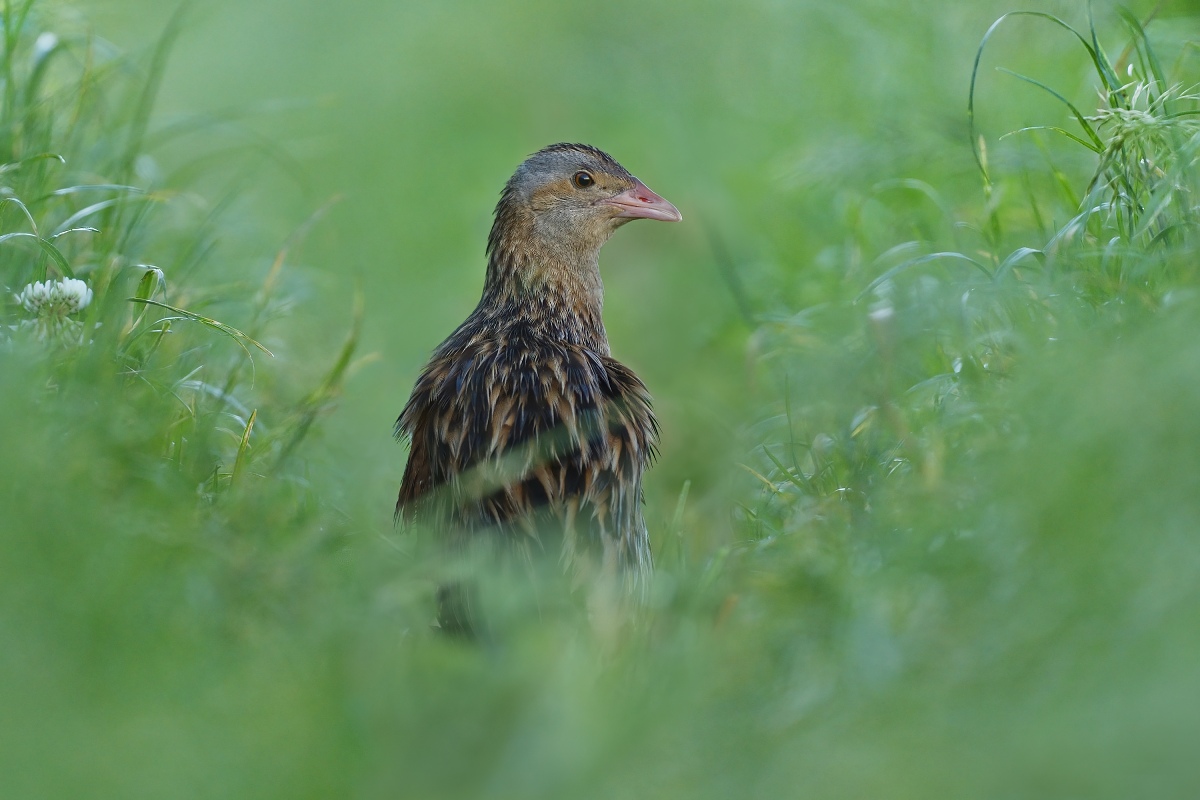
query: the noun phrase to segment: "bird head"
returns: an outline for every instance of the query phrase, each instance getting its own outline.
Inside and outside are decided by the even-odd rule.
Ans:
[[[618,227],[637,218],[675,222],[683,218],[675,206],[651,190],[606,153],[591,146],[579,144],[555,144],[538,151],[521,164],[505,187],[496,210],[496,221],[489,244],[490,249],[499,246],[501,237],[510,239],[504,244],[527,246],[581,255],[596,252]]]

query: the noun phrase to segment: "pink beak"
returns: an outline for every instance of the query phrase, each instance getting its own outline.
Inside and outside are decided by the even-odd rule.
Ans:
[[[662,221],[677,222],[682,220],[682,216],[675,206],[651,190],[643,183],[635,178],[635,186],[603,202],[615,206],[622,211],[615,216],[619,218],[642,218]]]

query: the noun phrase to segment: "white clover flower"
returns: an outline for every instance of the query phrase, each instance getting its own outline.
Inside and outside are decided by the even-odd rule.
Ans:
[[[30,331],[36,339],[42,341],[58,339],[79,343],[82,339],[82,324],[67,317],[81,311],[89,305],[93,297],[93,292],[83,280],[69,278],[56,281],[52,280],[30,283],[12,297],[25,310],[35,318],[21,321],[16,329]]]
[[[36,282],[26,285],[22,291],[13,297],[28,312],[40,318],[53,317],[61,318],[80,311],[89,305],[94,294],[85,281],[67,278],[57,281]]]

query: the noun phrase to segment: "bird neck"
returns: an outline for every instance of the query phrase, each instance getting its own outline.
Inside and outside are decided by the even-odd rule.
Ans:
[[[535,335],[585,346],[607,355],[609,347],[602,319],[603,287],[598,264],[599,244],[558,238],[538,230],[530,216],[498,213],[489,239],[487,275],[479,308],[498,311],[517,322],[529,325]]]

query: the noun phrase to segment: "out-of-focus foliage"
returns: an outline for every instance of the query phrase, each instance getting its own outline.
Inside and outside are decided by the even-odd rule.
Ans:
[[[1043,15],[1001,17],[1007,5],[845,3],[369,4],[345,8],[296,0],[197,8],[179,17],[150,4],[91,3],[104,34],[129,36],[138,58],[125,57],[71,14],[38,1],[5,4],[0,226],[0,279],[4,286],[0,386],[0,795],[19,797],[1086,797],[1183,796],[1200,780],[1189,751],[1196,734],[1200,596],[1200,350],[1197,282],[1198,24],[1182,8],[1096,7],[1095,28],[1077,4],[1042,3],[1079,33]],[[422,357],[468,310],[479,287],[487,213],[506,174],[525,153],[558,138],[600,144],[684,210],[684,226],[629,226],[604,251],[610,336],[655,392],[666,436],[647,502],[659,567],[650,606],[617,636],[594,624],[551,562],[536,579],[482,562],[444,565],[421,536],[391,528],[390,505],[404,455],[386,436]],[[448,568],[473,571],[489,611],[492,636],[472,646],[430,632],[433,588]],[[383,361],[354,374],[359,343]],[[351,307],[356,284],[364,289],[361,338]],[[155,49],[148,24],[168,26]]]
[[[271,454],[277,467],[306,433],[312,416],[336,391],[354,343],[351,337],[334,372],[320,389],[290,410],[270,371],[257,368],[275,355],[257,340],[288,303],[275,292],[292,240],[277,254],[265,274],[229,281],[228,269],[214,269],[208,262],[225,225],[226,208],[171,182],[145,150],[149,120],[165,60],[180,23],[177,16],[143,64],[123,56],[104,43],[74,30],[58,34],[30,0],[5,4],[4,113],[0,134],[2,239],[0,271],[5,286],[3,328],[8,358],[40,361],[46,399],[97,393],[78,427],[95,423],[90,417],[127,416],[124,434],[151,471],[168,466],[210,499]],[[60,293],[73,286],[82,294],[69,311],[29,300],[39,292]],[[155,133],[160,142],[197,135],[190,127]],[[271,418],[258,419],[256,404],[273,405]],[[213,317],[236,318],[242,330]]]

